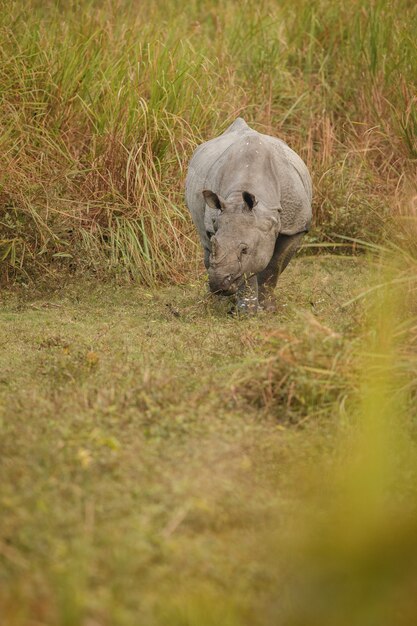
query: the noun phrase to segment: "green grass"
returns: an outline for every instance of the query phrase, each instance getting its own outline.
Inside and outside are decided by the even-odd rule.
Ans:
[[[382,553],[399,540],[385,512],[363,529],[356,511],[350,521],[359,524],[349,559],[343,554],[347,523],[327,537],[327,548],[318,541],[322,507],[328,516],[339,516],[337,491],[349,492],[349,485],[339,486],[340,461],[345,458],[343,482],[349,482],[349,469],[371,473],[374,463],[369,457],[353,463],[352,415],[358,414],[365,310],[361,300],[344,306],[370,283],[370,263],[353,258],[307,257],[296,260],[281,278],[279,315],[244,319],[228,318],[225,305],[208,299],[204,283],[155,290],[76,283],[52,292],[20,290],[3,295],[1,317],[0,390],[1,460],[0,610],[9,626],[99,624],[105,626],[142,624],[198,626],[202,624],[316,624],[308,599],[312,587],[323,612],[321,624],[346,624],[325,601],[327,568],[340,567],[354,577],[357,569],[373,567],[375,523],[383,526]],[[358,618],[383,611],[385,599],[368,602],[369,585],[380,591],[382,584],[372,570],[357,609]],[[414,471],[401,482],[395,512],[400,524],[408,522],[401,498],[413,482]],[[380,563],[386,576],[402,581],[387,554]],[[411,454],[412,443],[397,442],[398,430],[385,445]],[[360,591],[338,588],[340,606]],[[360,481],[369,499],[375,485]],[[409,586],[408,560],[404,556],[404,579]],[[413,559],[411,535],[403,538]],[[357,552],[364,541],[371,554]],[[374,481],[387,470],[376,467]],[[349,508],[349,494],[340,503]],[[330,549],[328,556],[313,553]]]
[[[3,160],[0,177],[0,264],[3,282],[89,271],[100,278],[136,279],[146,284],[182,282],[195,273],[200,254],[183,200],[185,170],[195,145],[222,132],[237,115],[243,115],[256,129],[283,137],[305,159],[313,175],[315,228],[310,241],[335,240],[336,234],[380,241],[389,220],[406,194],[415,193],[416,166],[416,47],[417,12],[413,3],[402,0],[336,4],[320,0],[292,2],[188,2],[182,11],[175,2],[41,2],[6,2],[0,16],[0,121],[3,131],[0,144]]]
[[[409,626],[416,622],[417,520],[416,408],[417,402],[416,214],[416,7],[406,0],[335,3],[328,0],[192,1],[181,7],[176,1],[74,0],[70,2],[4,2],[0,12],[0,285],[0,571],[0,624],[7,626]],[[302,156],[313,174],[315,223],[302,252],[279,279],[277,314],[237,319],[227,314],[228,301],[217,302],[207,294],[200,248],[182,197],[186,168],[195,145],[219,133],[240,114],[258,130],[282,137]]]
[[[224,584],[232,590],[232,580],[242,565],[247,571],[239,584],[242,601],[251,583],[251,567],[262,575],[262,555],[251,554],[251,528],[267,522],[273,506],[289,495],[276,486],[278,467],[288,463],[285,474],[293,473],[295,461],[290,458],[298,436],[286,432],[287,416],[266,415],[236,389],[236,377],[241,385],[242,367],[252,368],[258,354],[257,344],[272,331],[295,332],[302,327],[314,304],[317,319],[349,334],[357,323],[341,307],[346,296],[355,293],[354,277],[368,274],[362,262],[333,260],[298,261],[282,283],[290,290],[281,307],[281,316],[242,320],[228,319],[223,308],[208,301],[203,285],[149,292],[139,288],[109,288],[75,284],[53,295],[10,294],[3,305],[1,367],[2,443],[3,473],[1,481],[2,523],[2,598],[10,625],[23,624],[32,616],[41,623],[81,624],[89,615],[101,624],[136,624],[135,615],[143,615],[143,624],[159,623],[165,595],[192,595],[194,586],[217,594]]]

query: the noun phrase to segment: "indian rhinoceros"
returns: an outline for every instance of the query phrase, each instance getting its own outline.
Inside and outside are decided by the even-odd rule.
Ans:
[[[282,140],[258,132],[250,128],[242,118],[237,118],[222,135],[198,146],[190,161],[186,182],[186,203],[190,211],[204,250],[204,260],[208,273],[210,290],[221,295],[237,294],[238,310],[249,312],[258,310],[258,306],[268,309],[274,309],[273,291],[279,275],[286,267],[298,248],[304,233],[308,231],[311,221],[312,183],[307,167],[298,155]]]

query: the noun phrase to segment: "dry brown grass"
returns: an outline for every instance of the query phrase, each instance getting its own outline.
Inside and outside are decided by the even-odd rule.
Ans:
[[[205,3],[187,3],[187,11],[178,11],[175,3],[122,2],[45,5],[34,1],[28,3],[15,2],[1,13],[2,42],[0,83],[3,93],[0,118],[4,130],[0,146],[3,156],[0,186],[0,254],[3,282],[46,276],[48,281],[64,272],[89,271],[100,277],[134,278],[145,284],[183,281],[201,269],[201,256],[183,200],[184,171],[195,145],[223,131],[237,115],[242,115],[259,130],[281,136],[304,158],[313,174],[315,226],[309,242],[338,241],[338,235],[380,241],[396,198],[411,186],[415,194],[416,125],[415,102],[415,48],[416,10],[405,1],[335,5],[329,2],[282,3],[245,1],[242,6],[228,1],[220,9]]]

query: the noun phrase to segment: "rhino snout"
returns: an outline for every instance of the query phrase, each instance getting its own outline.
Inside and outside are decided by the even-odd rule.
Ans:
[[[237,286],[235,282],[235,278],[230,274],[223,276],[219,276],[210,272],[209,273],[209,282],[210,290],[214,293],[218,293],[226,295],[231,295],[236,292]]]

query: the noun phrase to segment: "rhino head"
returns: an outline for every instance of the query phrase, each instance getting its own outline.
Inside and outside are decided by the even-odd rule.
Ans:
[[[260,207],[254,195],[245,191],[238,194],[233,194],[233,200],[226,201],[212,191],[204,190],[203,195],[208,206],[217,210],[218,216],[214,224],[215,234],[210,237],[211,247],[211,252],[208,271],[210,291],[226,295],[233,295],[246,278],[265,269],[273,254],[275,243],[281,227],[279,211],[269,211]]]

